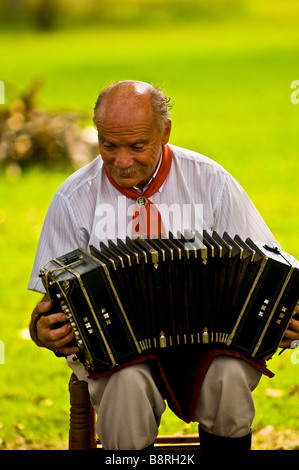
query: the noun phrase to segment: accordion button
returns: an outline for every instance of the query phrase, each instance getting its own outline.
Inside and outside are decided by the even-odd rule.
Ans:
[[[160,339],[160,347],[163,348],[167,346],[167,343],[166,338],[163,331],[161,331],[159,341]]]

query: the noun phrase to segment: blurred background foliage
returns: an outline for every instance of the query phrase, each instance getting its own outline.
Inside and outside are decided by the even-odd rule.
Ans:
[[[298,169],[298,150],[299,106],[291,103],[291,83],[299,77],[299,1],[293,0],[0,0],[0,78],[5,86],[5,104],[0,104],[0,254],[2,262],[0,273],[0,340],[5,344],[5,364],[0,364],[0,449],[66,449],[68,423],[68,399],[67,384],[70,373],[64,362],[45,350],[38,349],[28,338],[29,315],[40,296],[26,290],[42,224],[48,206],[57,188],[69,174],[97,155],[96,132],[92,125],[93,107],[100,89],[115,80],[134,79],[160,84],[173,99],[171,143],[197,151],[217,161],[232,173],[246,190],[284,249],[299,258],[298,234],[299,230],[298,209],[299,192]],[[287,352],[270,360],[269,368],[277,374],[273,380],[263,378],[255,394],[257,412],[254,424],[254,449],[299,449],[298,391],[298,365],[291,361],[291,353]],[[162,420],[161,433],[196,432],[196,426],[179,422],[168,411]]]
[[[284,2],[284,5],[272,1],[255,3],[247,0],[183,0],[127,0],[122,2],[117,0],[70,0],[12,0],[1,2],[0,11],[2,22],[6,24],[18,24],[44,30],[49,30],[62,27],[86,24],[95,24],[101,26],[108,26],[112,24],[125,25],[131,24],[135,26],[137,22],[146,25],[153,23],[177,20],[193,21],[199,18],[204,20],[209,19],[222,18],[255,13],[268,14],[270,6],[273,15],[277,15],[293,13],[294,6],[292,1],[288,12],[288,2]]]
[[[101,28],[108,28],[112,26],[125,27],[131,26],[138,27],[165,25],[175,22],[179,24],[194,22],[209,22],[241,19],[259,21],[296,21],[299,11],[299,6],[296,0],[265,0],[259,1],[253,0],[128,0],[18,0],[0,0],[0,24],[2,29],[9,29],[16,26],[21,29],[27,29],[47,32],[63,28],[94,26]]]

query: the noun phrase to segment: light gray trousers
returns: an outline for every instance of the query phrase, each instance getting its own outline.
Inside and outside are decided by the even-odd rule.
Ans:
[[[152,444],[157,436],[161,417],[166,407],[164,400],[155,382],[152,370],[148,364],[144,363],[130,366],[114,373],[110,376],[88,381],[88,386],[92,404],[98,416],[96,430],[104,448],[108,450],[137,450],[145,448]],[[252,366],[243,360],[226,356],[220,356],[213,360],[204,380],[193,421],[198,422],[204,431],[221,436],[230,437],[242,437],[250,432],[255,413],[255,409],[252,397],[252,392],[260,380],[261,373]]]

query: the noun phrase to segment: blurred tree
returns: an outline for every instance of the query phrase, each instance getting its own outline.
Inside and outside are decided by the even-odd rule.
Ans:
[[[40,0],[36,2],[34,14],[35,22],[38,27],[43,30],[50,30],[54,28],[57,24],[58,19],[60,15],[60,7],[59,9],[60,4],[59,0]]]
[[[162,21],[185,20],[203,19],[242,13],[244,5],[253,3],[259,0],[140,0],[24,0],[0,0],[0,21],[11,24],[15,23],[32,24],[43,30],[50,30],[58,26],[96,23],[101,24],[137,24]]]
[[[80,121],[85,118],[84,114],[67,113],[49,114],[35,106],[36,95],[39,91],[41,85],[37,80],[22,96],[16,99],[0,112],[0,168],[17,168],[21,170],[34,164],[52,167],[56,164],[66,167],[79,168],[96,156],[98,152],[98,147],[95,130],[87,128],[81,130]]]
[[[66,2],[65,0],[12,0],[8,1],[0,0],[0,22],[10,25],[13,24],[25,24],[34,25],[43,30],[53,29],[58,24],[58,20],[60,19],[63,7]]]

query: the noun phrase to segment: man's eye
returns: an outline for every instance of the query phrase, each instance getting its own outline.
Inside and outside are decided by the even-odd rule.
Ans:
[[[103,145],[105,148],[110,149],[114,148],[115,146],[116,145],[106,142],[104,142]]]
[[[142,151],[144,148],[145,147],[141,144],[134,144],[136,145],[132,145],[131,148],[136,151]]]

